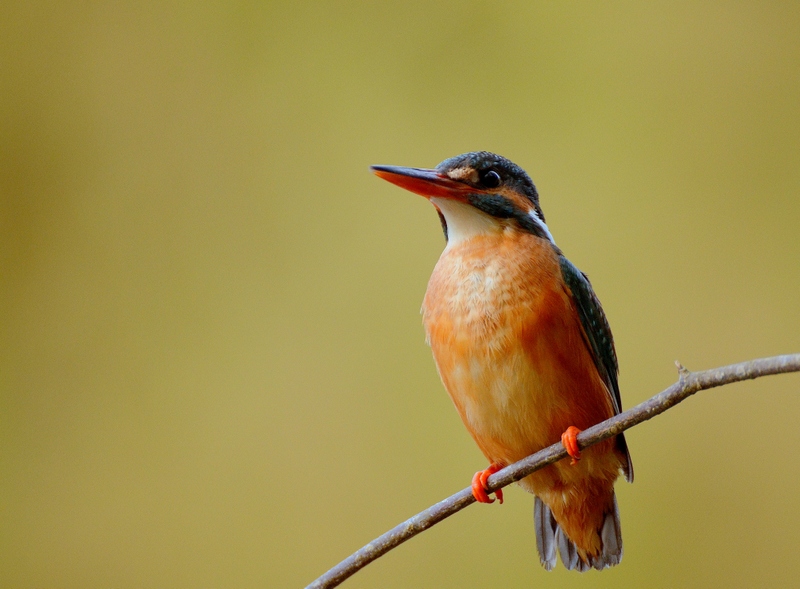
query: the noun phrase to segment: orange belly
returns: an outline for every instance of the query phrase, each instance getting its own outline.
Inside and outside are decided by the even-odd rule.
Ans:
[[[425,329],[442,381],[469,432],[490,462],[509,464],[560,440],[561,435],[570,425],[584,429],[613,415],[612,401],[583,338],[581,324],[561,275],[558,258],[550,243],[531,235],[499,233],[478,236],[444,251],[430,279],[423,307]],[[564,460],[530,475],[519,484],[545,501],[569,537],[586,553],[594,553],[599,547],[598,527],[613,501],[613,486],[623,459],[610,440],[586,450],[577,466]]]

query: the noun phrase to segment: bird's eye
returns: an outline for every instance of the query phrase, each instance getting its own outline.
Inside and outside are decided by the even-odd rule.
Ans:
[[[498,172],[494,170],[487,170],[489,171],[482,172],[479,176],[481,183],[488,188],[496,188],[500,185],[502,181],[500,176]]]

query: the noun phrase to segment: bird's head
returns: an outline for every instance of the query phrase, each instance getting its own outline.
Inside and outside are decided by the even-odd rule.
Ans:
[[[463,154],[443,161],[435,169],[430,169],[377,165],[371,168],[376,175],[410,191],[428,198],[438,211],[449,246],[479,234],[495,231],[518,230],[530,233],[553,242],[540,207],[535,186],[526,172],[515,164],[499,155],[483,151]]]

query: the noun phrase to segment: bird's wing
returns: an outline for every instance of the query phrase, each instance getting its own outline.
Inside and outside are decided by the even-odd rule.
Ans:
[[[613,337],[608,321],[586,275],[577,268],[564,256],[560,254],[560,266],[564,280],[570,291],[581,321],[585,337],[596,367],[607,388],[610,395],[615,414],[619,414],[622,406],[618,382],[618,364],[614,346]],[[624,469],[626,479],[631,483],[633,479],[633,466],[624,436],[620,433],[617,437],[617,444],[627,459]]]

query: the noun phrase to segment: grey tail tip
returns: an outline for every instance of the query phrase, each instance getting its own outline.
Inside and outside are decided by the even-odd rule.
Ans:
[[[619,564],[623,555],[623,551],[619,513],[616,497],[613,498],[613,508],[605,514],[603,525],[600,531],[601,543],[601,551],[599,555],[590,557],[588,561],[581,558],[574,543],[567,537],[556,521],[549,507],[537,496],[534,505],[534,518],[537,548],[542,566],[549,571],[555,568],[558,554],[567,570],[587,571],[593,568],[599,570]]]

